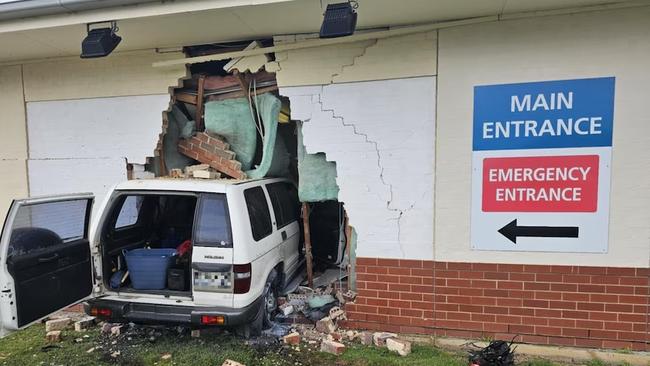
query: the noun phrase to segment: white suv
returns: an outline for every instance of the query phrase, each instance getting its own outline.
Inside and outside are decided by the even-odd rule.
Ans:
[[[15,200],[5,222],[0,243],[0,332],[4,334],[24,327],[62,308],[85,299],[84,308],[87,313],[108,321],[118,322],[159,323],[164,322],[197,326],[215,326],[234,327],[244,335],[258,334],[277,306],[276,296],[297,273],[301,265],[300,244],[299,203],[294,185],[284,179],[267,179],[243,181],[225,180],[154,179],[127,181],[113,188],[89,227],[93,195],[86,194]],[[162,288],[135,288],[130,277],[147,275],[148,266],[132,263],[129,269],[124,258],[132,251],[144,248],[179,248],[192,249],[186,254],[174,257],[172,267],[177,278],[172,287],[171,281]]]

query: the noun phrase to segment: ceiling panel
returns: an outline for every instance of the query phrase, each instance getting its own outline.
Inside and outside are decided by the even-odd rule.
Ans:
[[[297,0],[270,4],[216,9],[120,20],[118,23],[123,40],[116,51],[123,51],[199,44],[251,39],[285,34],[318,32],[323,12],[320,0]],[[372,28],[424,23],[499,14],[503,11],[507,13],[567,7],[567,0],[364,0],[359,0],[358,28]],[[81,41],[85,35],[85,24],[66,26],[0,34],[0,62],[49,57],[78,55]],[[571,6],[592,5],[613,1],[609,0],[571,0]]]

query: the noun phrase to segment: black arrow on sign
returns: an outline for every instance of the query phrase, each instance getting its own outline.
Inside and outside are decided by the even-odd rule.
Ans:
[[[579,227],[542,226],[517,226],[517,219],[515,219],[497,231],[511,241],[516,244],[517,240],[517,237],[535,237],[558,238],[578,238],[579,234]]]

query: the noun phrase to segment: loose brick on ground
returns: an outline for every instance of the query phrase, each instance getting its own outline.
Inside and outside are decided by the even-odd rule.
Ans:
[[[394,338],[387,338],[386,341],[386,345],[389,350],[397,353],[402,356],[406,356],[411,353],[411,343],[407,341]]]
[[[323,340],[321,343],[321,349],[320,347],[321,352],[324,352],[332,354],[338,355],[342,354],[345,350],[345,345],[341,343],[335,341],[327,340]]]
[[[96,321],[97,320],[93,317],[86,317],[74,323],[74,327],[76,332],[84,331],[94,326]]]
[[[56,331],[51,331],[47,332],[46,337],[47,341],[51,343],[57,343],[61,341],[62,339],[62,335],[61,337],[62,332],[59,330],[54,330]]]
[[[316,330],[322,333],[329,334],[335,331],[336,329],[336,325],[335,325],[330,317],[325,317],[316,322]]]
[[[296,345],[300,344],[301,338],[299,333],[295,332],[293,332],[283,337],[283,342],[286,344],[292,345]]]
[[[390,338],[396,338],[398,334],[386,332],[375,332],[373,335],[373,343],[378,347],[384,347],[386,344],[386,340]]]
[[[57,319],[53,319],[46,321],[45,325],[46,331],[46,332],[62,330],[66,328],[71,322],[71,318],[61,318]]]

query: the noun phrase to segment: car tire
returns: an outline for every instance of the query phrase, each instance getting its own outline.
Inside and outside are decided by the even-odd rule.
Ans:
[[[272,318],[273,314],[277,308],[277,288],[275,278],[273,275],[267,283],[262,301],[254,318],[251,323],[240,326],[236,329],[236,334],[247,339],[251,337],[260,336],[263,330],[272,327]]]

